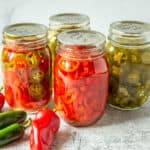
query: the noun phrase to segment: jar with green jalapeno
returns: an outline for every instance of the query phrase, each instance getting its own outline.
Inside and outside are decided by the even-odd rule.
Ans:
[[[120,109],[125,110],[130,110],[138,108],[144,104],[147,101],[150,94],[150,24],[142,22],[134,21],[119,21],[111,24],[110,27],[108,39],[107,50],[107,58],[109,63],[110,69],[110,75],[109,98],[109,102],[110,106]]]
[[[57,38],[58,34],[64,31],[78,29],[82,29],[86,30],[90,29],[90,20],[88,16],[82,14],[74,13],[66,13],[62,14],[57,14],[50,17],[49,20],[50,24],[49,25],[49,35],[48,33],[49,45],[48,43],[52,56],[52,82],[53,82],[53,71],[54,61],[56,54],[56,49],[55,51],[57,44]],[[52,83],[52,87],[53,87],[53,83]]]
[[[3,77],[4,81],[5,97],[9,105],[14,109],[18,109],[32,112],[48,106],[51,96],[51,86],[50,88],[51,82],[51,57],[49,49],[47,45],[47,37],[48,31],[46,26],[40,24],[26,23],[16,24],[10,25],[5,27],[3,31],[3,46],[2,55]]]

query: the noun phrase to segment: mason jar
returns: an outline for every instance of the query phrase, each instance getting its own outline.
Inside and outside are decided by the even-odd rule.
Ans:
[[[56,109],[60,114],[64,120],[65,120],[70,124],[74,126],[86,126],[92,124],[102,117],[105,110],[106,106],[108,91],[108,83],[109,73],[108,66],[106,61],[105,52],[105,36],[102,34],[94,31],[80,30],[70,30],[59,34],[58,39],[57,55],[56,56],[54,68],[54,96]]]
[[[89,17],[83,14],[73,13],[66,13],[62,14],[58,14],[54,15],[49,18],[49,32],[48,36],[49,42],[49,46],[52,56],[52,69],[54,65],[55,54],[56,56],[56,49],[55,51],[57,44],[57,40],[58,42],[57,38],[58,34],[64,31],[69,30],[78,29],[82,29],[86,30],[90,29],[90,21]],[[52,79],[54,78],[53,75],[53,70],[52,73]],[[53,84],[52,85],[53,87]]]
[[[148,99],[150,92],[150,24],[142,22],[136,21],[118,21],[111,24],[110,25],[107,48],[107,57],[109,62],[110,68],[110,77],[109,98],[109,102],[110,106],[120,109],[125,110],[131,110],[136,109],[142,106]]]
[[[51,57],[47,43],[48,42],[47,37],[48,30],[44,25],[31,23],[23,23],[19,24],[15,24],[11,25],[5,27],[3,31],[3,39],[2,62],[2,67],[4,84],[5,96],[7,102],[12,109],[22,110],[29,111],[36,111],[42,108],[47,107],[50,101],[51,95],[50,83],[51,79]]]

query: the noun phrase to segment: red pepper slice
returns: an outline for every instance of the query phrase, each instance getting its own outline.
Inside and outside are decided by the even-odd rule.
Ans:
[[[0,93],[0,110],[1,110],[4,104],[5,97],[4,96],[1,92]],[[4,88],[2,87],[0,87],[0,91]]]
[[[11,87],[5,84],[5,98],[10,106],[15,107],[16,104],[14,99],[13,96],[13,92]]]
[[[81,63],[82,68],[81,66],[82,70],[83,71],[79,74],[84,77],[86,76],[89,76],[94,74],[94,69],[95,71],[94,65],[95,65],[93,61],[85,61]]]
[[[15,86],[13,85],[17,86],[20,86],[21,83],[17,74],[16,71],[5,71],[4,74],[4,82],[7,84]]]
[[[70,122],[72,120],[74,120],[75,116],[74,118],[75,114],[74,109],[72,104],[67,105],[67,104],[64,103],[61,99],[61,97],[57,97],[55,100],[56,108],[59,113],[60,111],[60,115],[63,116],[64,119]]]
[[[29,82],[28,77],[29,79],[27,69],[25,68],[19,68],[18,71],[16,70],[18,76],[21,84],[25,87],[27,86]]]
[[[4,62],[8,62],[6,63],[10,62],[11,59],[11,55],[7,49],[8,48],[4,48],[2,52],[2,61]]]
[[[69,104],[73,103],[73,101],[77,99],[78,94],[78,90],[75,88],[71,88],[73,89],[69,89],[68,92],[67,90],[65,94],[61,96],[62,100],[65,104]]]
[[[86,109],[85,104],[84,105],[86,98],[86,97],[82,95],[80,95],[80,99],[76,99],[78,100],[74,101],[74,104],[73,102],[75,112],[76,120],[80,122],[84,121],[89,117],[88,113],[88,109]]]
[[[19,57],[19,56],[15,58],[14,59],[16,66],[16,68],[22,68],[27,67],[27,62],[25,58],[23,57]]]
[[[60,122],[59,118],[52,110],[48,109],[49,110],[42,110],[37,113],[35,120],[33,120],[32,124],[32,128],[30,134],[30,150],[49,150],[52,144],[54,135],[55,135],[58,130],[60,126]]]
[[[54,90],[56,94],[61,95],[59,94],[64,94],[65,92],[65,85],[62,79],[58,77],[55,77],[54,80]]]
[[[38,57],[40,58],[40,62],[39,67],[42,71],[46,73],[47,72],[50,65],[51,65],[50,62],[49,58],[47,58],[42,56]]]
[[[73,72],[77,70],[80,64],[80,62],[78,61],[72,60],[68,60],[64,58],[60,58],[58,62],[58,64],[59,68],[63,71],[71,73],[69,72]]]

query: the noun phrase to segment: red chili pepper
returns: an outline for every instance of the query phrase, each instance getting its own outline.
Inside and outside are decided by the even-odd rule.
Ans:
[[[59,62],[58,63],[60,69],[65,72],[73,72],[78,69],[78,68],[80,64],[80,62],[78,61],[74,61],[68,60],[64,58],[60,58]]]
[[[55,135],[58,130],[60,126],[60,120],[58,116],[52,110],[48,109],[49,110],[40,110],[37,114],[35,119],[32,123],[32,127],[30,135],[30,150],[50,150],[50,148],[52,144],[54,135]]]
[[[1,92],[0,95],[0,110],[1,110],[4,104],[5,97],[4,96]],[[0,92],[2,89],[1,87]]]

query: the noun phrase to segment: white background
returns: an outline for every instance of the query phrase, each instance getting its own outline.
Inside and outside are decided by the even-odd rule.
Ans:
[[[97,30],[104,33],[105,34],[107,34],[108,29],[109,25],[112,21],[121,20],[139,20],[147,22],[150,22],[150,0],[0,0],[0,34],[5,24],[6,25],[7,24],[19,22],[35,22],[42,23],[46,25],[48,25],[49,21],[49,16],[56,13],[69,12],[74,12],[83,13],[89,15],[91,19],[91,23],[92,29]]]

